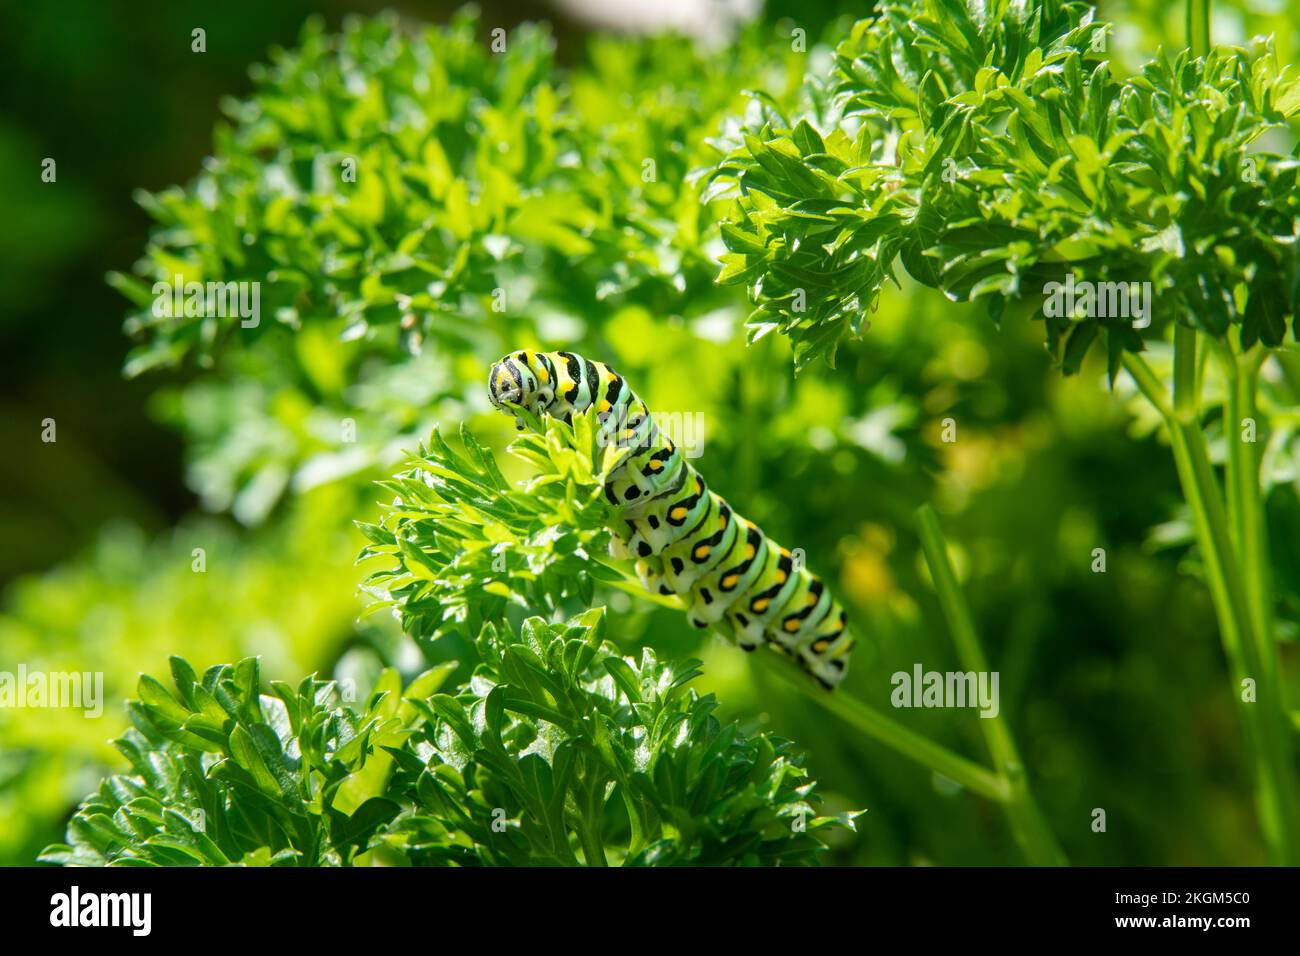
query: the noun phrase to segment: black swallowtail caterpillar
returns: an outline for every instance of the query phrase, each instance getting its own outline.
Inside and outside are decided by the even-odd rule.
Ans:
[[[616,558],[634,558],[641,583],[652,592],[681,597],[688,606],[690,623],[700,628],[728,624],[738,645],[749,652],[765,641],[793,658],[830,690],[844,677],[853,640],[846,628],[846,616],[821,579],[796,564],[791,553],[770,539],[752,522],[737,514],[723,498],[711,491],[672,441],[657,428],[646,405],[612,368],[568,352],[517,351],[493,365],[489,378],[490,399],[495,408],[511,414],[511,406],[524,407],[535,416],[550,415],[571,424],[573,415],[595,406],[604,431],[631,449],[606,479],[604,493],[617,510],[610,551]],[[525,425],[516,415],[517,428]]]

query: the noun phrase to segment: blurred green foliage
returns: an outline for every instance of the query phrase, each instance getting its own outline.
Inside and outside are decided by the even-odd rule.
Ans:
[[[268,677],[293,681],[312,672],[403,686],[447,660],[476,661],[473,627],[415,649],[383,612],[357,624],[360,547],[401,547],[357,532],[354,521],[392,529],[397,519],[372,481],[396,471],[434,427],[467,423],[493,454],[514,435],[505,419],[489,413],[484,383],[489,362],[512,348],[565,346],[609,362],[658,410],[704,412],[707,442],[700,466],[715,487],[780,541],[802,548],[843,600],[862,638],[845,691],[886,707],[894,670],[956,668],[909,523],[917,503],[938,503],[1040,802],[1072,861],[1085,864],[1254,863],[1263,860],[1208,598],[1180,569],[1195,565],[1176,481],[1149,419],[1105,390],[1105,362],[1090,356],[1072,381],[1055,376],[1035,324],[1008,313],[1001,327],[908,281],[870,313],[867,335],[841,345],[834,372],[817,365],[794,379],[790,343],[774,334],[745,346],[746,293],[715,284],[725,202],[700,203],[718,149],[773,108],[789,116],[810,109],[804,71],[830,75],[832,48],[816,42],[830,11],[778,10],[721,52],[676,39],[597,39],[558,52],[544,27],[511,33],[505,56],[491,56],[485,20],[426,30],[387,18],[350,22],[339,35],[311,22],[296,49],[255,70],[252,96],[226,102],[210,158],[190,183],[140,197],[155,225],[142,262],[114,283],[135,297],[131,319],[133,388],[184,441],[187,485],[204,507],[235,519],[186,522],[174,533],[110,529],[80,558],[9,587],[0,616],[0,665],[104,670],[107,716],[0,711],[0,861],[26,863],[60,835],[71,809],[105,771],[127,769],[103,742],[125,729],[118,705],[142,671],[159,673],[173,653],[204,667],[257,654]],[[698,684],[752,744],[763,729],[798,741],[830,812],[869,806],[853,838],[832,840],[834,863],[1019,863],[997,810],[871,742],[774,681],[749,658],[690,629],[680,614],[603,586],[619,656],[705,660]],[[155,320],[139,291],[176,274],[262,282],[263,323]],[[1297,530],[1294,378],[1279,378],[1271,413],[1278,586],[1297,603]],[[1119,56],[1132,68],[1182,36],[1161,7],[1107,5]],[[977,718],[957,710],[906,712],[906,724],[979,759]],[[28,455],[76,485],[61,497],[91,504],[113,477],[100,463],[55,465]],[[1245,12],[1241,21],[1276,25],[1283,62],[1295,43],[1286,13]],[[444,854],[443,834],[412,825],[408,839]],[[1108,834],[1090,832],[1090,811],[1101,805],[1111,814]],[[126,789],[91,800],[109,810],[138,795]],[[809,26],[809,52],[791,49],[792,25]],[[192,548],[207,547],[209,573],[191,572]],[[135,523],[159,527],[147,492]],[[1107,574],[1089,570],[1094,547],[1107,549]],[[956,444],[939,440],[944,418],[959,422]],[[524,609],[505,597],[515,642]],[[343,157],[357,158],[357,183],[339,177]],[[472,455],[468,440],[424,455]],[[221,850],[231,860],[257,848],[237,841]],[[456,706],[483,706],[471,683]],[[768,90],[773,101],[756,105],[743,90]],[[507,485],[526,471],[503,460]],[[117,248],[119,269],[138,250]],[[80,206],[79,227],[100,222]]]
[[[141,307],[126,326],[143,340],[127,367],[133,373],[192,355],[204,365],[234,337],[243,345],[316,323],[355,346],[340,353],[354,362],[374,353],[391,359],[423,345],[465,351],[492,335],[518,337],[518,323],[543,323],[545,306],[598,326],[606,301],[632,290],[660,311],[702,310],[706,303],[687,300],[687,288],[707,289],[712,265],[701,244],[710,214],[685,181],[710,155],[703,141],[737,105],[745,82],[798,84],[802,60],[755,29],[746,42],[709,54],[669,37],[650,41],[594,40],[588,70],[571,75],[558,72],[548,31],[527,24],[499,41],[507,52],[498,55],[482,43],[479,20],[464,12],[447,28],[429,28],[407,38],[395,17],[350,21],[338,36],[311,22],[298,49],[253,72],[259,91],[250,100],[225,104],[232,124],[221,129],[206,169],[191,185],[139,197],[158,224],[136,276],[113,279]],[[233,318],[155,317],[150,285],[180,275],[184,281],[261,280],[266,324],[246,330]],[[574,316],[575,283],[590,296]],[[673,76],[692,76],[690,84],[669,84]]]
[[[0,858],[27,862],[51,836],[50,829],[114,756],[107,740],[124,726],[121,702],[131,691],[140,668],[165,659],[181,645],[200,668],[257,653],[274,674],[291,674],[331,668],[351,643],[370,640],[382,620],[363,628],[354,625],[358,606],[353,594],[361,576],[351,564],[361,536],[335,519],[354,496],[336,487],[302,499],[291,516],[253,542],[243,539],[228,523],[209,518],[191,522],[154,541],[126,523],[108,527],[90,554],[44,576],[21,580],[9,589],[0,625],[4,670],[13,673],[19,661],[30,671],[103,673],[103,716],[94,719],[72,709],[26,710],[0,707],[0,812],[7,824],[0,831]]]

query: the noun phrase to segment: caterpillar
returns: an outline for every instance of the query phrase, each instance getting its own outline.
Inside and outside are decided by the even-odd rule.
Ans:
[[[763,643],[793,658],[829,691],[844,678],[854,641],[847,629],[847,616],[821,580],[712,490],[670,439],[657,428],[648,407],[612,368],[569,352],[523,351],[511,353],[492,366],[489,376],[489,398],[495,409],[515,416],[517,429],[526,427],[514,408],[525,408],[535,416],[550,415],[571,424],[573,416],[595,407],[604,433],[631,449],[606,478],[604,493],[615,509],[610,548],[613,557],[633,559],[641,583],[651,592],[683,598],[692,626],[728,631],[740,648],[751,652]]]

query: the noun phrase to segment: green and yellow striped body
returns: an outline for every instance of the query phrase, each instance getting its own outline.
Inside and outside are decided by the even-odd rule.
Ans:
[[[853,640],[846,628],[846,615],[817,576],[796,565],[791,553],[774,542],[712,491],[671,440],[657,428],[647,406],[612,368],[567,352],[518,351],[501,359],[490,371],[489,388],[492,404],[503,412],[522,406],[536,416],[551,415],[568,422],[595,405],[607,437],[631,449],[606,480],[605,495],[617,510],[611,550],[615,557],[634,559],[643,585],[650,590],[684,599],[692,625],[729,631],[741,648],[751,651],[764,642],[794,658],[829,689],[844,678]]]

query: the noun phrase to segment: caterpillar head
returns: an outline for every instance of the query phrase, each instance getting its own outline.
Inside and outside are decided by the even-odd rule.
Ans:
[[[521,352],[505,357],[493,366],[489,375],[489,397],[493,406],[500,411],[510,411],[510,406],[523,406],[535,412],[540,396],[540,385],[537,375],[528,363],[526,353]]]

